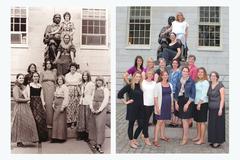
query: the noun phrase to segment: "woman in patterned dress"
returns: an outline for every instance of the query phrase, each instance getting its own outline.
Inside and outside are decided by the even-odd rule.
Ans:
[[[70,35],[66,33],[63,37],[63,39],[60,44],[58,48],[57,56],[54,62],[53,63],[57,65],[57,75],[64,75],[68,73],[70,68],[69,68],[71,63],[74,62],[75,54],[76,50],[74,45],[72,43],[70,39],[71,39]]]
[[[67,118],[67,122],[68,126],[71,126],[71,128],[75,128],[73,127],[76,126],[77,116],[77,114],[79,106],[80,94],[80,90],[79,86],[80,86],[82,79],[82,75],[76,70],[80,67],[75,63],[71,63],[70,66],[70,72],[66,74],[65,78],[66,84],[69,90],[69,103],[67,109],[66,107]]]
[[[30,97],[30,106],[35,120],[38,132],[39,142],[44,142],[48,140],[48,132],[46,120],[46,112],[45,103],[43,95],[42,87],[40,83],[39,84],[39,79],[40,75],[36,72],[34,73],[33,74],[33,82],[32,82],[28,85],[26,89],[29,97]]]
[[[18,147],[24,147],[24,142],[36,142],[39,140],[35,121],[31,110],[29,104],[30,98],[25,94],[24,93],[25,86],[23,85],[24,79],[24,75],[22,74],[18,74],[16,78],[17,78],[15,85],[13,88],[13,96],[15,103],[12,114],[11,136],[11,142],[16,143]]]
[[[53,65],[50,60],[46,60],[44,64],[44,70],[40,75],[40,82],[42,86],[42,89],[45,103],[46,113],[46,119],[48,131],[48,137],[50,138],[52,134],[52,130],[53,116],[53,110],[52,106],[54,97],[55,87],[56,76],[56,72],[53,71]]]

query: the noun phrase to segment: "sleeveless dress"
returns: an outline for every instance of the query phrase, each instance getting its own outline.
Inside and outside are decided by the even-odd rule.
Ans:
[[[41,93],[42,87],[38,88],[33,88],[35,87],[30,86],[30,106],[35,120],[38,132],[39,140],[41,142],[47,141],[48,139],[48,133],[46,119],[46,112],[43,108],[43,105],[40,97]]]
[[[162,102],[161,111],[160,115],[155,115],[156,119],[159,120],[170,120],[171,118],[171,90],[170,86],[168,87],[162,87]]]

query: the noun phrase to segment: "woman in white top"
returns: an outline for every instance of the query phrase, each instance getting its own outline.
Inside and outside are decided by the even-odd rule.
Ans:
[[[81,79],[81,74],[76,70],[80,67],[75,63],[71,63],[70,66],[70,72],[65,75],[66,86],[68,87],[69,91],[69,102],[68,106],[66,110],[67,116],[67,123],[69,127],[74,128],[75,125],[76,127],[77,115],[77,114],[79,106],[80,94],[80,90],[79,85],[80,85],[82,80]]]
[[[61,75],[57,77],[57,85],[56,90],[54,94],[55,98],[54,99],[53,106],[54,112],[53,119],[52,138],[51,143],[62,143],[66,141],[67,137],[67,130],[66,109],[65,109],[68,105],[68,99],[69,97],[68,88],[65,84],[65,80],[63,75]]]
[[[148,130],[148,126],[149,120],[153,112],[154,108],[154,90],[156,83],[153,79],[154,73],[153,68],[152,70],[148,70],[146,73],[146,81],[145,78],[142,82],[143,98],[143,100],[145,113],[144,120],[143,132],[145,140],[145,144],[147,145],[151,145],[150,140],[149,142]]]
[[[78,113],[77,124],[78,140],[83,140],[87,142],[89,141],[88,134],[89,127],[88,125],[90,110],[90,105],[92,102],[93,95],[95,87],[94,83],[91,80],[91,76],[89,72],[88,71],[84,71],[82,75],[82,82],[80,87],[81,89],[80,100],[80,104]]]
[[[176,33],[178,41],[179,40],[181,40],[181,42],[185,47],[186,49],[187,44],[188,30],[189,24],[185,21],[185,17],[184,17],[182,12],[178,12],[176,16],[176,19],[173,23],[172,21],[172,25],[169,29],[162,33],[163,35],[167,33],[172,32]]]

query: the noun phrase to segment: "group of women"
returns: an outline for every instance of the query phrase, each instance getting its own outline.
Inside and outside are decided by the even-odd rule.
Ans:
[[[13,96],[15,103],[13,110],[12,127],[12,142],[16,142],[18,147],[23,147],[25,142],[39,142],[39,143],[50,140],[51,143],[64,143],[67,139],[67,127],[72,129],[76,128],[78,140],[83,140],[92,144],[94,149],[103,154],[102,146],[105,138],[106,109],[109,99],[109,92],[105,84],[103,77],[99,76],[95,79],[95,83],[91,80],[91,76],[89,72],[85,70],[82,74],[76,70],[78,70],[78,66],[75,62],[70,64],[70,71],[65,75],[57,75],[56,71],[52,69],[54,65],[47,59],[44,64],[44,71],[38,74],[36,64],[30,64],[28,68],[28,74],[24,76],[22,73],[17,75],[15,85],[13,89]]]
[[[127,112],[126,118],[129,122],[128,129],[128,136],[130,141],[129,145],[133,148],[138,148],[139,143],[136,140],[142,131],[144,138],[145,145],[152,145],[149,139],[148,129],[149,119],[154,111],[154,118],[158,121],[154,129],[154,136],[153,145],[160,147],[158,136],[160,131],[160,140],[168,142],[169,140],[165,133],[165,120],[172,120],[173,125],[179,122],[175,119],[181,119],[183,131],[182,139],[180,144],[184,145],[188,143],[189,135],[189,125],[192,118],[196,121],[197,132],[196,137],[191,140],[197,145],[205,144],[205,138],[206,122],[208,122],[208,141],[213,148],[219,147],[225,140],[225,129],[224,96],[224,86],[219,80],[219,75],[216,71],[212,71],[208,77],[206,69],[202,67],[198,68],[194,65],[196,58],[194,55],[189,55],[188,59],[189,61],[187,66],[180,66],[180,62],[176,59],[172,59],[171,67],[166,67],[166,61],[162,58],[159,59],[159,67],[155,72],[154,67],[154,62],[152,58],[147,58],[147,67],[143,68],[143,58],[140,56],[136,56],[134,65],[124,74],[124,79],[127,84],[118,92],[118,98],[122,99],[123,103],[127,105]],[[138,126],[134,133],[134,124],[137,121]],[[174,118],[170,115],[174,112]],[[126,98],[124,96],[126,92]]]

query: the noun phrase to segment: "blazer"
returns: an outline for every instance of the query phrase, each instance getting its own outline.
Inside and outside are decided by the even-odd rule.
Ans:
[[[195,83],[191,78],[190,76],[189,78],[186,82],[184,88],[185,89],[184,96],[187,97],[192,101],[196,100],[195,99],[196,93]],[[178,100],[178,96],[181,88],[181,84],[180,79],[179,79],[176,85],[174,96],[174,99],[177,100]]]

